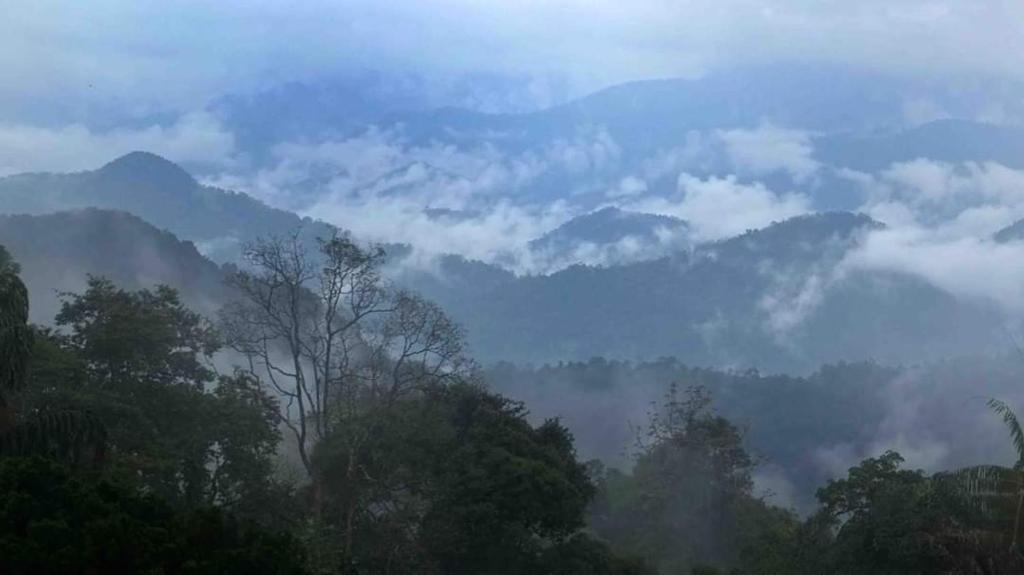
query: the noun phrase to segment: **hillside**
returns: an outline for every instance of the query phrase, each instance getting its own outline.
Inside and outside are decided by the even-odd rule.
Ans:
[[[836,267],[857,243],[861,234],[880,225],[862,215],[831,213],[791,219],[757,231],[653,261],[606,268],[575,266],[547,276],[526,276],[477,288],[468,281],[423,289],[468,328],[474,351],[481,359],[541,362],[604,357],[632,359],[674,356],[693,365],[752,367],[772,371],[805,371],[823,362],[868,359],[897,363],[939,358],[946,354],[1006,347],[996,312],[981,304],[963,302],[915,277],[896,273],[858,272],[837,274]]]
[[[67,174],[23,174],[0,178],[0,213],[41,215],[57,211],[92,207],[124,211],[135,215],[161,229],[166,229],[181,238],[195,242],[202,252],[219,261],[235,260],[241,244],[261,236],[290,233],[301,226],[311,235],[327,233],[324,225],[282,210],[272,208],[245,194],[202,185],[179,166],[157,155],[145,152],[133,152],[112,161],[97,170]]]
[[[58,292],[77,291],[84,287],[88,274],[105,276],[121,286],[132,289],[167,284],[180,290],[184,300],[197,309],[210,315],[226,298],[222,269],[200,254],[193,243],[180,240],[170,233],[158,229],[136,216],[123,212],[90,208],[43,215],[0,216],[0,244],[4,245],[22,268],[22,276],[32,296],[31,318],[37,322],[50,322],[58,308]]]
[[[827,164],[864,171],[872,171],[882,169],[896,162],[905,162],[921,158],[953,163],[969,161],[998,163],[1016,169],[1024,168],[1024,130],[1018,127],[989,124],[975,121],[952,119],[935,121],[904,130],[884,133],[835,134],[816,139],[816,158]]]
[[[683,220],[667,216],[626,211],[613,207],[606,207],[576,217],[529,243],[529,249],[539,268],[549,270],[559,269],[580,262],[596,265],[618,265],[640,261],[655,259],[689,247],[687,236],[688,226]]]
[[[916,277],[903,273],[843,270],[841,264],[865,233],[882,226],[864,216],[840,211],[795,218],[714,243],[690,246],[684,242],[686,222],[671,218],[607,208],[574,219],[529,244],[539,269],[559,272],[518,277],[498,266],[453,255],[424,257],[408,245],[391,244],[388,274],[397,284],[433,298],[467,329],[473,351],[481,360],[549,361],[586,359],[596,355],[630,360],[672,355],[694,365],[754,367],[772,371],[805,371],[823,362],[868,359],[897,363],[935,359],[947,354],[1004,349],[1001,315],[986,305],[960,300]],[[134,152],[95,171],[64,175],[30,174],[0,179],[4,210],[36,215],[5,217],[1,239],[24,264],[32,291],[45,294],[80,287],[86,273],[101,274],[131,286],[161,281],[182,288],[186,297],[208,312],[222,290],[215,262],[236,261],[242,243],[260,236],[287,234],[302,224],[306,241],[328,232],[325,225],[262,204],[245,195],[202,186],[177,165],[150,154]],[[44,215],[62,205],[121,209],[118,214],[99,209]],[[48,319],[55,298],[44,295],[34,319]],[[435,209],[430,217],[452,219],[463,214]]]

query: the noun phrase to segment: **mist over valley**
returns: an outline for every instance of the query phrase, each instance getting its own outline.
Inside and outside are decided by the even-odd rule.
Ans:
[[[249,573],[522,573],[581,574],[1017,573],[1024,568],[1020,530],[1024,434],[1015,414],[1024,402],[1024,76],[1007,55],[1020,52],[1020,8],[949,1],[824,7],[798,2],[516,4],[452,2],[429,9],[410,2],[160,8],[108,3],[95,13],[78,7],[50,22],[25,6],[14,8],[0,63],[14,81],[0,90],[0,544],[0,571],[11,573],[113,571]],[[105,555],[89,545],[93,537],[113,543]]]

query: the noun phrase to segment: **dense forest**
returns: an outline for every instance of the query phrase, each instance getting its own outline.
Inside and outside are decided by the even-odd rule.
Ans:
[[[380,273],[385,254],[336,232],[308,251],[298,237],[256,240],[244,249],[245,262],[227,277],[233,298],[209,319],[191,310],[172,287],[127,289],[101,277],[90,277],[80,292],[64,294],[51,328],[28,323],[29,295],[9,254],[0,251],[0,341],[3,411],[0,420],[0,555],[10,573],[123,572],[192,573],[751,573],[1015,573],[1024,567],[1019,534],[1024,435],[1010,407],[994,398],[988,405],[1005,422],[1018,462],[1012,467],[981,465],[930,473],[906,468],[896,451],[868,458],[818,485],[813,506],[802,512],[772,503],[753,487],[761,461],[754,449],[784,445],[782,461],[805,448],[794,436],[849,431],[844,419],[871,413],[863,388],[853,389],[842,380],[886,382],[894,371],[866,364],[826,367],[809,380],[690,369],[674,361],[637,365],[601,361],[535,370],[507,364],[481,370],[467,354],[462,329],[427,299],[392,286]],[[495,392],[517,381],[528,390],[532,380],[599,393],[648,371],[668,380],[619,458],[582,460],[567,425],[554,417],[536,421],[526,405]],[[796,431],[774,428],[752,389],[767,384],[789,413],[822,413],[798,406],[848,394],[829,422],[790,421]]]

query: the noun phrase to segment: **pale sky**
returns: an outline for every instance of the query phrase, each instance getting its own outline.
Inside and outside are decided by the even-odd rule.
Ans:
[[[1024,74],[1018,55],[1024,52],[1024,4],[1018,0],[818,0],[546,0],[350,0],[289,2],[266,0],[244,2],[103,0],[84,2],[44,0],[2,0],[0,26],[0,121],[23,123],[66,123],[99,111],[137,118],[156,111],[190,112],[225,93],[244,93],[279,82],[366,69],[448,78],[477,73],[504,74],[545,85],[557,85],[560,99],[624,81],[654,77],[693,76],[721,68],[773,62],[822,62],[895,72],[943,76],[969,74],[1021,79]]]

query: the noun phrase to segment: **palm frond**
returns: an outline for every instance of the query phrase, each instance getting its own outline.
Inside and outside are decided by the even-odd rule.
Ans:
[[[944,478],[952,481],[955,486],[964,496],[963,501],[982,516],[994,521],[1001,517],[1012,516],[1021,489],[1024,485],[1020,472],[1008,467],[992,465],[978,465],[960,469],[949,474],[943,474]]]
[[[1022,485],[1021,474],[1008,467],[993,465],[978,465],[957,470],[952,475],[966,495],[973,497],[1001,497],[1009,494],[1014,496]]]
[[[1016,450],[1017,456],[1017,461],[1015,465],[1015,469],[1022,469],[1024,466],[1024,432],[1017,417],[1011,408],[1004,402],[994,398],[987,399],[987,404],[996,414],[1001,416],[1004,423],[1009,429],[1012,441]]]

